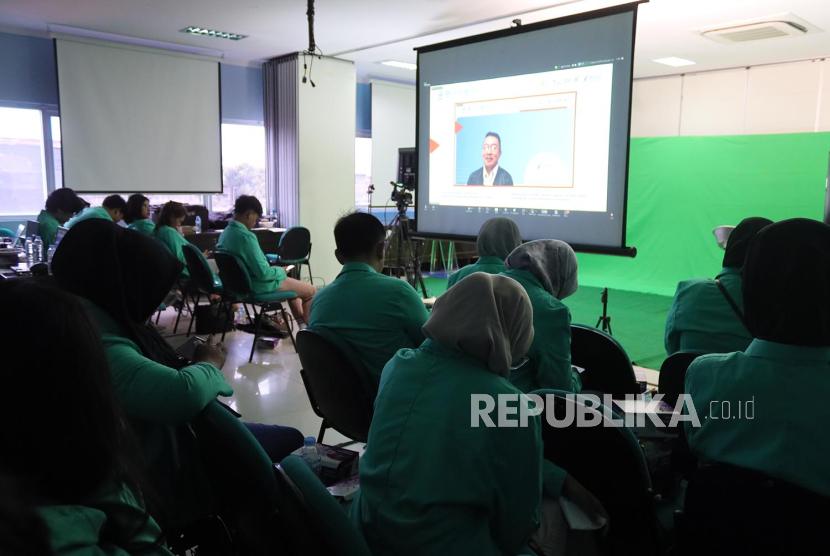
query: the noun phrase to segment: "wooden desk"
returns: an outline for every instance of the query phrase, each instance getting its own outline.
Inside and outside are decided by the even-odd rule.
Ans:
[[[280,239],[286,228],[254,228],[252,231],[257,237],[260,246],[264,254],[277,254]],[[201,251],[215,251],[217,242],[222,232],[221,230],[214,230],[209,232],[185,234],[185,239],[195,246]]]

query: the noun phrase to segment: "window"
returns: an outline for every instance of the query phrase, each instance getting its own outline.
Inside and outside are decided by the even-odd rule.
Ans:
[[[49,116],[50,123],[52,146],[53,165],[54,169],[54,189],[63,188],[62,173],[61,139],[60,120],[60,116]]]
[[[240,195],[254,195],[261,201],[266,212],[268,211],[268,197],[265,176],[265,127],[260,125],[222,124],[223,195],[211,195],[211,211],[216,212],[224,212],[232,209],[236,198]]]
[[[43,138],[44,134],[41,110],[7,107],[0,106],[0,195],[3,199],[3,215],[37,215],[44,205],[48,189],[48,181],[46,173],[46,156]]]

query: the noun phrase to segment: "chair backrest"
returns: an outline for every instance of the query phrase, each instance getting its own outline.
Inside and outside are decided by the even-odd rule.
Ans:
[[[248,272],[241,260],[234,255],[227,253],[217,251],[214,256],[225,291],[232,296],[242,298],[249,295],[252,287],[250,277]]]
[[[615,397],[622,397],[626,394],[638,394],[640,390],[632,364],[626,352],[620,343],[610,335],[597,328],[578,324],[571,324],[571,364],[586,369],[581,375],[583,390],[590,390],[610,394]]]
[[[695,359],[704,354],[696,352],[677,352],[666,359],[661,366],[659,374],[658,392],[664,395],[663,401],[675,408],[679,396],[685,392],[685,378],[687,369]]]
[[[317,332],[309,330],[303,330],[297,333],[297,349],[302,367],[301,372],[309,398],[316,413],[322,415],[328,425],[347,437],[357,441],[366,442],[373,414],[374,399],[366,392],[364,385],[357,371],[349,360],[335,344]]]
[[[279,491],[273,471],[273,464],[259,443],[237,417],[217,401],[211,401],[191,423],[219,505],[218,513],[233,532],[232,536],[240,549],[239,554],[282,554],[282,540],[277,531],[280,527],[279,510]]]
[[[188,214],[183,222],[183,225],[188,226],[195,226],[195,220],[197,216],[201,218],[201,226],[203,231],[208,231],[211,229],[211,225],[209,216],[209,212],[204,205],[187,205],[186,210]]]
[[[294,455],[288,455],[277,469],[281,497],[287,507],[284,513],[288,514],[288,510],[292,510],[293,517],[292,521],[299,518],[306,522],[297,529],[297,544],[301,544],[304,538],[306,545],[305,553],[327,553],[323,550],[308,550],[308,542],[318,546],[322,544],[329,547],[328,553],[346,556],[370,556],[371,552],[360,534],[349,521],[347,513],[327,490],[318,477],[314,475],[302,459]]]
[[[182,246],[182,251],[186,262],[186,266],[192,282],[201,293],[207,294],[211,294],[215,292],[214,279],[214,275],[203,254],[194,246],[185,242]]]
[[[602,425],[590,427],[577,427],[577,417],[586,405],[583,397],[557,390],[540,390],[532,392],[545,398],[545,413],[542,420],[542,434],[545,458],[565,470],[597,497],[609,514],[610,528],[606,538],[608,554],[624,554],[633,549],[645,553],[649,552],[648,547],[656,542],[656,519],[651,481],[643,452],[634,434],[624,426],[608,426],[608,415],[615,415],[600,404],[595,409],[603,414]],[[559,428],[552,426],[547,420],[549,410],[553,412],[558,424],[566,424],[568,415],[574,416],[570,425]],[[553,394],[553,408],[550,407],[551,398]]]
[[[0,237],[12,238],[15,237],[15,233],[13,231],[6,228],[1,228],[0,226]]]
[[[279,246],[279,257],[281,262],[291,263],[303,261],[308,258],[311,246],[310,232],[307,228],[299,226],[294,226],[287,229],[281,236]]]
[[[685,506],[678,539],[682,554],[807,554],[816,552],[816,548],[830,544],[830,499],[815,493],[756,471],[720,464],[699,468],[689,482],[685,497]]]

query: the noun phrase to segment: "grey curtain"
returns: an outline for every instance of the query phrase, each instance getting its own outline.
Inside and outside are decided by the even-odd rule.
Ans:
[[[299,140],[298,117],[298,54],[295,53],[270,60],[263,65],[263,77],[266,141],[266,180],[271,207],[277,210],[280,227],[290,227],[299,223]]]

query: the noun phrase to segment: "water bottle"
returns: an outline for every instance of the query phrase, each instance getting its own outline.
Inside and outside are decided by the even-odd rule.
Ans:
[[[244,325],[248,324],[248,321],[246,313],[242,305],[240,304],[235,314],[234,323],[238,325]]]
[[[54,244],[50,245],[47,251],[47,263],[51,266],[52,259],[56,250],[56,246],[57,245]]]
[[[196,216],[195,223],[195,233],[201,233],[202,229],[201,220],[200,216]]]
[[[271,221],[275,223],[276,226],[277,216],[277,211],[274,209],[272,209],[271,214]]]
[[[30,266],[34,264],[34,243],[32,237],[26,237],[25,244],[25,250],[27,262]]]
[[[43,241],[39,236],[35,236],[33,244],[34,257],[36,263],[44,262],[45,261],[43,245]]]
[[[319,450],[317,448],[315,437],[306,437],[304,441],[304,445],[302,449],[301,456],[302,458],[316,476],[320,475],[322,460]]]

